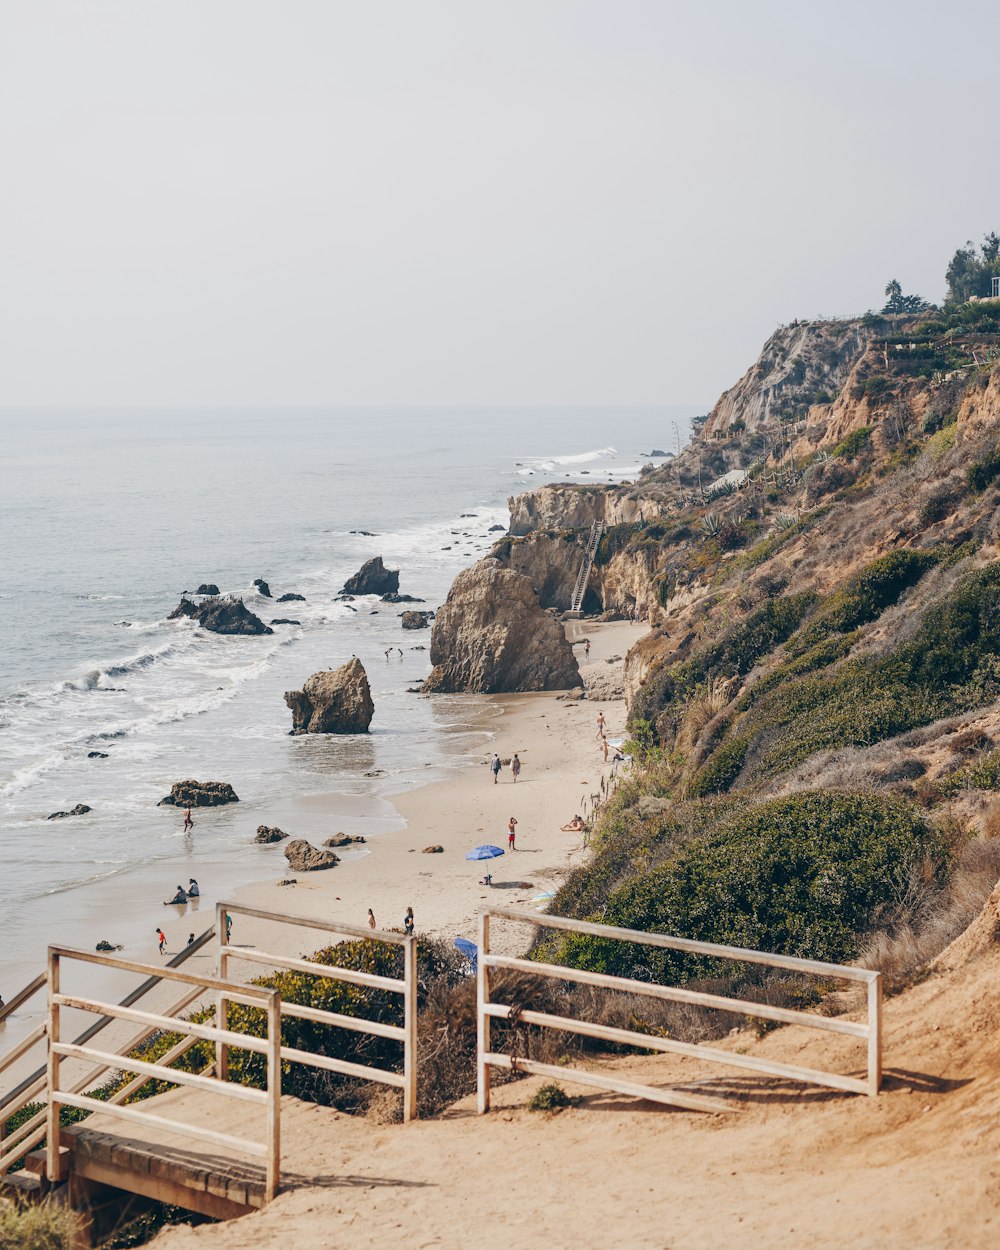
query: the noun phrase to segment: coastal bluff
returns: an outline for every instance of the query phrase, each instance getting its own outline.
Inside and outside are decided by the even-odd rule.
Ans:
[[[316,672],[305,681],[301,690],[286,692],[284,698],[293,715],[292,734],[315,733],[355,734],[368,732],[374,712],[374,706],[365,669],[355,656],[348,663],[336,669]]]
[[[509,693],[568,689],[582,684],[579,668],[561,623],[542,607],[528,577],[503,567],[496,559],[486,558],[460,573],[452,585],[445,603],[438,611],[431,633],[430,657],[434,668],[422,688],[426,692]]]

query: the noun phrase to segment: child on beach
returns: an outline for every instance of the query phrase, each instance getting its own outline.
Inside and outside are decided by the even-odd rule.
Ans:
[[[516,783],[521,769],[521,763],[516,752],[511,759],[511,770],[514,782]]]
[[[517,821],[515,817],[511,816],[508,825],[508,849],[512,851],[516,850],[515,842]]]
[[[166,936],[161,928],[156,929],[159,947],[159,953],[162,954],[165,952]]]

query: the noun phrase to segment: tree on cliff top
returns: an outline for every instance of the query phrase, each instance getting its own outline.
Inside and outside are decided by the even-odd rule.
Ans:
[[[917,294],[904,294],[900,283],[895,279],[891,279],[885,289],[886,303],[882,309],[882,314],[905,314],[921,312],[928,308],[927,302]]]
[[[982,297],[991,295],[992,278],[1000,274],[1000,235],[992,231],[986,234],[978,250],[970,239],[964,247],[957,250],[947,268],[946,275],[948,285],[947,304],[963,303],[975,296]]]

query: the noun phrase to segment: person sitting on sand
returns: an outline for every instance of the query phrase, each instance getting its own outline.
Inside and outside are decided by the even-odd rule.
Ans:
[[[570,822],[561,826],[561,831],[582,831],[584,828],[584,821],[580,815],[575,815]]]
[[[482,886],[492,887],[492,875],[487,872],[481,882]]]
[[[192,878],[189,882],[189,886],[187,892],[188,898],[195,898],[200,896],[200,890],[197,881]]]
[[[176,887],[176,892],[173,898],[164,902],[164,905],[183,904],[187,903],[187,893],[179,883]]]

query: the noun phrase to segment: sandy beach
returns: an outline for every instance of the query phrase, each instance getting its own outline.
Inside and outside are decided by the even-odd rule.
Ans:
[[[560,830],[612,776],[612,765],[604,762],[595,724],[599,710],[604,712],[609,740],[623,736],[625,724],[624,700],[565,699],[550,693],[483,697],[493,740],[479,762],[469,764],[456,776],[418,788],[392,799],[402,827],[371,838],[358,852],[348,851],[336,869],[305,874],[287,873],[280,843],[271,848],[276,876],[236,891],[232,901],[248,906],[357,925],[365,924],[370,906],[380,928],[402,928],[406,907],[413,907],[418,935],[476,938],[476,913],[489,901],[523,905],[553,890],[585,853],[583,834]],[[566,628],[571,641],[591,639],[590,657],[584,659],[582,646],[577,646],[584,678],[619,671],[625,654],[647,627],[624,622],[600,623],[570,621]],[[278,953],[306,948],[310,934],[242,919],[233,932],[233,944],[264,945]],[[293,833],[315,821],[323,796],[310,796],[289,812],[288,830]],[[523,765],[517,782],[504,766],[495,785],[488,765],[494,747],[503,760],[517,753]],[[484,862],[467,861],[466,852],[483,843],[503,847],[504,857]],[[507,853],[507,825],[512,814],[517,820],[516,851]],[[492,873],[492,887],[480,884],[487,869]],[[424,853],[425,846],[442,846],[442,853]],[[277,884],[295,876],[295,886]]]

